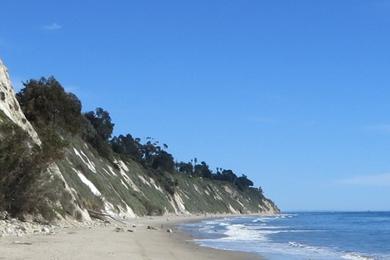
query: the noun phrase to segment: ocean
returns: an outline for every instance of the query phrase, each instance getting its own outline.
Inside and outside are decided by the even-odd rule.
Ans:
[[[293,212],[270,217],[230,217],[218,219],[206,220],[196,223],[184,224],[180,226],[181,229],[192,234],[195,238],[195,242],[202,246],[220,249],[257,253],[270,260],[291,259],[390,259],[390,212]]]

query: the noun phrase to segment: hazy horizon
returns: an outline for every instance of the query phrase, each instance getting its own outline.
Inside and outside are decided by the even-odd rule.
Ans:
[[[43,76],[54,75],[67,90],[79,96],[86,112],[100,106],[109,111],[115,124],[115,134],[131,133],[135,137],[152,137],[169,145],[169,151],[179,160],[188,161],[195,157],[208,163],[212,168],[221,167],[250,176],[283,211],[306,211],[315,210],[344,211],[389,210],[390,182],[390,80],[388,73],[390,66],[390,4],[385,1],[281,1],[273,2],[245,1],[233,2],[219,1],[151,1],[147,3],[120,1],[115,3],[75,0],[58,3],[50,1],[18,2],[7,0],[2,3],[3,22],[0,27],[0,57],[8,67],[15,87],[20,90],[22,81]]]

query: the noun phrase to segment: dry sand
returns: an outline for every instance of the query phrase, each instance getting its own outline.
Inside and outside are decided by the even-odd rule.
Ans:
[[[181,260],[202,259],[228,260],[235,259],[260,259],[259,256],[243,253],[210,249],[198,246],[193,243],[190,236],[181,232],[176,229],[175,225],[180,222],[193,221],[203,217],[157,217],[149,218],[145,217],[127,221],[128,225],[116,224],[111,224],[106,226],[90,227],[70,227],[61,229],[58,233],[51,235],[32,235],[21,237],[6,237],[0,238],[0,259],[29,259],[44,260],[48,259],[52,260],[85,259],[91,260],[122,259],[143,260],[158,259],[177,259]],[[157,230],[147,229],[147,226],[157,227]],[[174,233],[168,233],[166,229],[172,229]],[[121,228],[119,232],[115,231],[116,227]],[[134,232],[128,232],[129,228]],[[135,227],[131,226],[135,223]]]

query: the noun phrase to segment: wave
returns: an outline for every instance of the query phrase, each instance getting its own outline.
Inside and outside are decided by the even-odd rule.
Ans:
[[[264,241],[268,238],[264,237],[267,232],[260,232],[257,230],[253,229],[249,229],[244,225],[240,224],[237,224],[233,225],[227,226],[227,230],[223,233],[226,237],[220,239],[225,240],[236,240],[241,241],[239,240],[252,241]]]
[[[346,252],[339,252],[327,247],[319,247],[311,246],[296,242],[291,241],[287,244],[281,243],[274,243],[270,242],[264,237],[254,236],[250,233],[241,233],[241,237],[236,237],[237,240],[232,240],[232,238],[210,239],[194,240],[202,246],[225,250],[235,250],[255,253],[259,253],[265,256],[271,256],[271,259],[290,259],[298,260],[305,259],[318,259],[322,260],[335,259],[358,260],[366,260],[389,259],[385,257],[377,257],[364,255],[360,253],[354,252],[344,253]],[[250,243],[248,238],[253,239]]]
[[[303,236],[301,235],[288,234],[284,235],[279,233],[318,232],[327,232],[328,230],[321,227],[317,226],[317,230],[314,228],[306,230],[307,226],[302,224],[296,220],[289,220],[299,215],[295,214],[283,214],[273,217],[251,217],[222,219],[203,221],[195,228],[211,235],[203,239],[197,239],[196,242],[202,246],[211,247],[219,249],[251,252],[261,254],[271,259],[319,259],[323,260],[332,259],[361,260],[365,260],[390,259],[389,255],[366,254],[350,251],[343,251],[342,248],[330,244],[310,245],[298,242]],[[310,241],[305,234],[305,238],[301,241]],[[314,234],[310,237],[317,237]]]
[[[268,235],[282,233],[289,233],[304,232],[308,232],[305,230],[288,230],[283,227],[271,226],[264,227],[248,226],[241,224],[235,224],[231,225],[225,226],[225,230],[223,233],[224,237],[221,238],[221,240],[225,240],[248,241],[268,241]]]
[[[266,223],[273,220],[278,219],[292,218],[298,216],[298,214],[278,214],[274,216],[261,217],[255,218],[257,219],[252,220],[252,223],[256,223],[261,222]]]

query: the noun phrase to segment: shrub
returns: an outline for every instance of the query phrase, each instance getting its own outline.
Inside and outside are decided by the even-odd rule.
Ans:
[[[55,218],[54,208],[51,202],[57,201],[60,195],[56,187],[60,184],[60,181],[48,173],[47,169],[49,165],[62,156],[61,151],[64,145],[58,137],[48,130],[47,134],[42,136],[42,143],[41,147],[32,143],[30,138],[27,133],[17,126],[10,122],[2,122],[0,130],[3,136],[0,145],[0,210],[8,211],[13,217],[22,217],[26,214],[40,215],[49,220]]]

